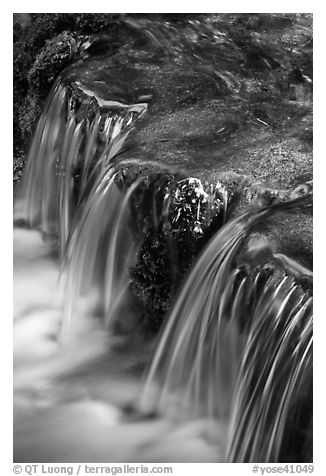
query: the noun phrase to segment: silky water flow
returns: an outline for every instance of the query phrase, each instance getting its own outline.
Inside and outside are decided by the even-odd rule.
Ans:
[[[75,113],[69,90],[58,80],[51,93],[34,135],[21,188],[15,199],[14,256],[14,459],[18,462],[267,462],[290,461],[299,454],[303,461],[311,461],[312,421],[311,397],[312,375],[312,294],[295,278],[299,275],[311,282],[311,273],[284,255],[271,252],[270,257],[279,266],[270,273],[263,262],[252,269],[235,262],[244,240],[257,223],[300,205],[306,198],[265,206],[256,204],[237,216],[229,218],[211,239],[195,262],[177,295],[157,339],[147,339],[137,331],[138,310],[130,291],[129,269],[136,261],[140,242],[133,232],[130,201],[142,179],[129,186],[119,184],[116,164],[125,160],[118,155],[129,133],[146,111],[147,105],[125,105],[111,114],[95,114],[92,119],[79,119]],[[225,193],[224,212],[226,217],[228,199]]]

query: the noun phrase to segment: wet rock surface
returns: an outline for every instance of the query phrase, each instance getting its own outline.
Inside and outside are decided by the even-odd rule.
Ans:
[[[196,177],[207,188],[221,182],[231,195],[236,190],[239,195],[237,209],[241,210],[260,193],[284,200],[296,194],[311,192],[312,168],[312,114],[311,85],[301,72],[286,86],[285,76],[291,70],[290,57],[275,61],[261,53],[236,61],[227,65],[234,78],[238,67],[238,80],[230,85],[217,68],[214,74],[207,66],[218,50],[201,52],[200,61],[184,50],[179,52],[174,45],[171,52],[167,43],[162,54],[162,45],[156,49],[150,42],[135,36],[135,31],[117,48],[105,49],[108,38],[104,33],[90,37],[74,35],[64,32],[47,43],[36,58],[29,77],[42,72],[42,81],[51,84],[53,71],[61,72],[63,82],[76,91],[84,88],[92,92],[87,95],[80,93],[79,113],[85,117],[102,109],[91,93],[102,101],[116,101],[122,104],[147,103],[148,109],[129,136],[123,154],[123,158],[158,162],[171,169],[169,173],[176,177]],[[268,238],[277,250],[297,260],[307,267],[312,268],[312,207],[300,208],[287,216],[278,216],[266,227],[259,230],[262,236]],[[124,181],[131,182],[138,174],[150,177],[161,171],[153,165],[123,168]],[[191,259],[179,255],[181,267],[187,270],[200,247],[192,245],[193,235],[189,230],[189,237],[184,233],[182,239],[192,248]],[[24,158],[15,160],[15,177],[18,181],[23,171]],[[162,239],[155,245],[155,234],[150,247],[163,256],[166,250],[166,240],[161,252]],[[196,213],[192,213],[194,221],[189,227],[195,229]],[[69,60],[75,63],[62,71]],[[276,35],[280,24],[276,28],[271,34]],[[35,90],[39,90],[36,83],[32,81]],[[269,65],[264,71],[266,60]],[[166,295],[163,301],[170,300]]]
[[[209,301],[215,314],[217,301],[205,298],[207,292],[224,285],[232,305],[224,298],[223,314],[237,315],[241,339],[247,331],[254,301],[253,295],[242,306],[241,297],[246,285],[255,277],[253,289],[260,297],[268,288],[268,279],[272,276],[278,289],[277,279],[285,279],[286,286],[278,296],[272,295],[268,314],[263,306],[257,311],[258,321],[265,323],[266,334],[252,348],[265,355],[265,343],[270,341],[272,350],[277,340],[273,323],[286,304],[285,320],[296,309],[287,298],[293,285],[300,304],[300,293],[305,295],[307,316],[306,332],[298,325],[283,346],[286,352],[301,343],[302,351],[311,331],[312,251],[312,205],[306,201],[284,213],[267,215],[271,209],[287,208],[286,201],[312,194],[312,142],[311,81],[310,72],[291,64],[291,54],[283,56],[262,46],[262,34],[254,46],[246,28],[259,28],[254,14],[251,20],[233,20],[240,30],[247,23],[239,39],[226,26],[216,35],[217,41],[213,50],[178,47],[179,35],[163,21],[163,33],[144,22],[140,24],[150,36],[158,35],[159,49],[149,48],[145,40],[123,41],[111,48],[107,32],[92,38],[60,33],[43,46],[33,60],[29,76],[30,86],[26,99],[20,105],[20,124],[23,137],[28,137],[42,107],[41,98],[45,97],[57,74],[62,95],[57,115],[44,125],[43,133],[62,125],[62,134],[44,134],[52,139],[52,165],[45,183],[51,183],[51,172],[66,178],[66,193],[74,196],[73,206],[79,204],[80,189],[87,193],[80,159],[88,156],[90,174],[101,156],[103,147],[137,116],[126,141],[122,140],[113,161],[118,172],[112,182],[114,191],[101,209],[89,228],[94,233],[84,235],[85,243],[104,256],[109,239],[97,240],[102,223],[111,210],[119,210],[119,201],[130,185],[140,182],[130,200],[131,214],[127,216],[131,243],[139,246],[129,246],[129,239],[122,239],[119,255],[123,257],[128,246],[134,260],[126,259],[125,276],[132,281],[126,289],[127,303],[123,310],[124,320],[115,328],[117,359],[124,369],[123,356],[132,339],[123,340],[126,334],[140,334],[139,347],[142,355],[144,339],[153,346],[157,343],[152,337],[160,327],[187,276],[193,285],[187,288],[190,305],[181,304],[174,313],[175,322],[184,338],[190,315],[200,300],[204,308]],[[280,457],[282,461],[310,461],[312,401],[310,397],[311,379],[306,378],[301,399],[290,408]],[[97,413],[102,422],[119,420],[121,411],[98,405],[70,405],[69,398],[82,397],[76,379],[76,396],[66,394],[67,402],[58,402],[61,417],[72,423],[78,420],[77,431],[83,432]],[[203,295],[199,296],[196,273],[190,273],[191,267],[212,237],[217,238],[217,246],[206,256],[205,270],[211,270],[211,263],[226,250],[235,236],[238,241],[230,256],[228,266],[219,266],[219,275],[212,273],[213,280],[201,281]],[[113,391],[105,386],[107,366],[115,364],[106,356],[102,374],[90,372],[88,385],[97,399]],[[90,337],[98,331],[93,319],[85,322],[85,344],[77,347],[100,353],[99,340]],[[229,237],[215,233],[231,218],[245,210],[252,206],[240,227],[231,228]],[[80,143],[67,168],[60,137],[66,145],[77,136]],[[279,378],[289,361],[287,354],[284,362],[278,360],[272,387],[276,398],[279,391]],[[137,357],[138,348],[129,361],[134,377],[142,373],[145,362]],[[19,181],[24,165],[24,153],[17,147],[14,178]],[[179,362],[181,373],[185,373],[184,363],[188,362],[192,376],[193,346],[189,346]],[[88,277],[93,271],[80,259],[84,266],[73,268],[72,277]],[[223,52],[226,38],[233,39],[232,52],[236,61],[227,62]],[[191,456],[196,460],[215,461],[217,457],[215,440],[213,451]],[[269,26],[277,40],[286,41],[279,33],[280,25],[271,14]],[[42,310],[32,318],[42,345]],[[251,451],[251,438],[258,436],[249,425],[243,425],[249,428],[250,438],[243,437],[244,445]],[[130,407],[130,391],[126,386],[127,401],[120,400],[119,391],[112,400]],[[192,323],[197,330],[204,313],[198,308]],[[41,294],[37,288],[27,296],[25,288],[21,286],[20,293],[32,300]],[[251,403],[257,379],[254,371],[248,394]],[[52,343],[50,347],[40,345],[39,350],[58,351],[51,335],[46,334]],[[90,140],[92,127],[97,120],[98,142]],[[263,375],[265,359],[256,358],[254,363]],[[167,436],[167,456],[176,439],[171,434]],[[67,225],[58,242],[65,244],[70,229]],[[83,313],[89,317],[90,309],[82,306],[77,310],[79,319]],[[55,411],[45,415],[45,424],[57,418]],[[60,393],[57,388],[43,390],[52,398]],[[200,37],[193,24],[187,36]],[[51,308],[53,324],[57,326],[58,312]],[[248,225],[251,212],[258,217],[253,226]],[[178,334],[170,327],[172,337],[165,341],[170,345]],[[31,450],[42,447],[37,439],[31,442]],[[267,401],[272,420],[277,412]],[[248,456],[240,447],[240,459],[246,460]],[[21,444],[24,452],[26,435],[23,430]],[[235,272],[229,282],[226,275],[232,268]],[[35,186],[34,197],[38,207],[39,195]],[[47,196],[49,203],[58,196],[54,193]],[[292,20],[288,16],[282,24],[289,26]],[[66,113],[71,115],[67,134]],[[171,353],[161,348],[164,359]],[[172,33],[173,52],[168,51]],[[42,298],[52,300],[54,296],[42,294]],[[76,434],[68,432],[68,439],[72,441]],[[44,441],[44,451],[53,447]],[[207,332],[215,340],[217,332]],[[75,457],[67,446],[68,456]],[[27,417],[27,428],[33,424]],[[93,145],[93,153],[85,153]],[[285,389],[289,380],[284,377]],[[229,342],[226,335],[225,350]],[[66,294],[74,296],[70,289]]]

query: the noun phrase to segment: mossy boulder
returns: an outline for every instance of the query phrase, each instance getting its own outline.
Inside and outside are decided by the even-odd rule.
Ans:
[[[17,42],[15,60],[17,97],[19,114],[15,116],[26,144],[42,106],[42,101],[56,76],[60,74],[68,87],[79,82],[104,100],[113,100],[127,104],[148,102],[148,110],[131,133],[122,156],[126,160],[137,160],[142,166],[120,167],[124,182],[131,183],[139,176],[145,177],[133,210],[135,222],[142,223],[143,242],[137,264],[132,271],[134,291],[145,305],[145,318],[157,328],[183,278],[202,247],[220,225],[218,217],[202,228],[203,234],[194,234],[198,220],[196,207],[191,206],[191,194],[182,202],[190,207],[183,209],[178,219],[177,203],[169,203],[172,207],[165,220],[159,220],[161,208],[153,217],[153,207],[163,207],[165,188],[168,184],[176,192],[182,180],[192,177],[200,179],[205,192],[220,182],[236,200],[238,213],[260,192],[286,199],[296,187],[311,182],[312,176],[311,16],[307,15],[245,14],[200,15],[196,18],[142,15],[125,18],[120,17],[55,14],[37,19]],[[261,235],[275,243],[276,248],[307,266],[312,266],[312,209],[302,209],[286,217],[275,218],[271,224],[260,231]],[[98,111],[97,102],[78,93],[74,97],[76,108],[83,117]],[[24,59],[23,54],[32,44],[28,59]],[[24,74],[17,69],[25,64]],[[95,35],[89,45],[89,34]],[[43,26],[50,22],[47,32]],[[161,166],[149,165],[154,161]]]

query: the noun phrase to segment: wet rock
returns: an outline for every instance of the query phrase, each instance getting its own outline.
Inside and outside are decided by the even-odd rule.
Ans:
[[[309,69],[293,64],[303,60],[309,65],[308,50],[300,58],[300,51],[278,51],[279,33],[290,43],[295,40],[296,30],[309,23],[309,18],[296,16],[284,22],[282,18],[257,15],[253,20],[247,16],[218,18],[207,23],[203,42],[212,42],[208,53],[197,51],[200,23],[190,23],[183,33],[185,42],[178,48],[172,34],[174,26],[161,19],[158,31],[145,17],[144,37],[136,20],[122,42],[110,52],[106,51],[108,32],[96,37],[94,44],[86,36],[82,39],[73,32],[62,32],[43,46],[36,56],[29,75],[37,90],[48,87],[55,75],[61,73],[67,86],[82,82],[84,89],[73,86],[74,108],[83,120],[104,112],[97,99],[131,105],[143,101],[148,104],[147,111],[129,136],[123,156],[124,161],[138,161],[139,165],[119,167],[124,183],[128,185],[141,176],[145,178],[133,210],[139,233],[144,239],[138,265],[132,271],[134,289],[146,307],[145,314],[163,316],[179,284],[200,250],[224,221],[218,204],[212,208],[212,190],[219,182],[227,192],[229,213],[240,213],[259,193],[266,203],[290,198],[310,191],[309,184],[312,177],[311,116],[311,101],[296,100],[288,84],[290,71],[297,68],[310,77]],[[303,208],[285,216],[278,216],[259,230],[260,234],[275,243],[276,250],[310,268],[312,264],[312,208]],[[33,123],[40,110],[40,92],[33,94],[29,91],[29,108],[25,102],[21,116],[27,125]],[[218,58],[225,58],[224,51],[232,51],[230,63],[216,64]],[[242,80],[238,86],[231,80],[236,65]],[[148,38],[153,34],[164,42],[157,48]],[[197,179],[201,181],[200,201],[196,195]],[[167,185],[173,190],[164,203],[165,189]],[[269,26],[261,38],[261,27],[267,22]],[[73,66],[61,72],[68,63],[77,60]],[[211,70],[205,66],[214,59],[214,66]],[[241,29],[240,38],[231,24]],[[85,94],[85,90],[94,91],[94,97]],[[190,52],[192,45],[196,50],[195,58]],[[194,177],[194,188],[189,182],[189,177]],[[223,68],[229,75],[222,80]],[[168,203],[169,212],[163,210]],[[222,56],[215,56],[220,49]],[[163,211],[164,219],[158,218]]]

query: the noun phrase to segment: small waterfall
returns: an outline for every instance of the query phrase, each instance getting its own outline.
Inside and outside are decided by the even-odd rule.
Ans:
[[[99,286],[100,295],[104,297],[104,311],[107,321],[126,296],[129,281],[128,272],[136,254],[134,243],[127,226],[128,200],[136,185],[120,191],[115,182],[116,172],[111,164],[112,159],[119,153],[135,122],[147,109],[146,103],[128,106],[114,101],[106,101],[94,95],[79,82],[75,83],[79,92],[96,99],[104,111],[92,113],[85,117],[80,118],[78,108],[74,105],[75,99],[71,90],[58,80],[50,94],[47,104],[37,126],[27,163],[19,204],[23,208],[15,215],[24,219],[29,227],[41,229],[44,237],[51,236],[58,241],[67,292],[62,333],[63,337],[68,335],[73,311],[73,303],[79,297]]]
[[[291,429],[299,427],[301,407],[310,399],[312,375],[312,294],[301,281],[311,283],[312,273],[289,258],[268,248],[265,254],[251,250],[244,259],[239,261],[243,244],[256,224],[272,217],[275,213],[287,211],[306,202],[310,196],[265,206],[251,206],[239,216],[227,220],[227,191],[221,187],[221,208],[224,212],[221,227],[211,239],[193,265],[166,318],[153,359],[150,363],[139,405],[142,417],[151,412],[179,424],[201,418],[209,425],[224,427],[224,460],[230,462],[280,462],[291,445]],[[37,127],[29,154],[22,188],[16,204],[15,217],[29,227],[42,231],[44,240],[51,238],[58,247],[65,292],[64,312],[59,334],[63,341],[75,332],[77,315],[73,310],[77,301],[95,296],[96,306],[92,318],[100,316],[107,331],[114,333],[114,325],[124,318],[129,299],[130,268],[135,262],[140,244],[135,238],[131,225],[131,199],[143,179],[139,178],[130,186],[118,180],[117,164],[159,165],[161,171],[167,169],[164,165],[127,159],[119,155],[131,130],[146,111],[147,104],[126,105],[98,97],[79,81],[69,88],[58,79],[51,93]],[[97,108],[84,117],[76,105],[76,90],[96,103]],[[162,212],[164,225],[168,225],[170,198],[168,189],[163,195]],[[307,431],[299,451],[307,453],[307,461],[311,458],[309,443],[312,435]],[[249,256],[255,257],[251,265]]]
[[[120,307],[127,298],[128,286],[130,281],[128,271],[135,259],[136,254],[136,244],[133,238],[128,221],[130,212],[128,208],[130,197],[137,186],[137,182],[126,190],[120,190],[115,182],[116,174],[110,167],[106,174],[94,188],[86,203],[80,218],[74,226],[67,247],[67,251],[65,256],[64,267],[67,271],[66,287],[67,291],[66,308],[64,325],[65,329],[69,328],[69,322],[71,318],[73,303],[78,297],[86,294],[95,287],[102,297],[102,313],[104,313],[106,326],[113,322],[115,314],[121,316]]]
[[[285,275],[282,279],[273,277],[267,284],[256,306],[243,354],[240,367],[230,427],[230,436],[227,460],[231,462],[255,462],[260,461],[277,462],[282,459],[282,446],[287,445],[291,430],[296,425],[295,414],[301,400],[309,398],[312,381],[312,297],[302,291],[292,278]],[[304,454],[308,461],[313,454]],[[308,431],[306,438],[311,436]]]
[[[137,119],[146,111],[147,105],[143,104],[127,106],[114,101],[105,101],[93,94],[92,99],[102,110],[98,108],[83,116],[78,107],[78,102],[75,97],[76,94],[89,96],[90,92],[79,83],[75,83],[75,88],[65,86],[63,82],[58,79],[51,92],[44,110],[38,123],[27,161],[16,217],[22,219],[31,227],[37,227],[46,235],[54,235],[58,237],[62,257],[78,206],[84,202],[98,176],[102,174],[110,160],[118,153]]]
[[[143,409],[156,409],[180,420],[194,414],[223,422],[228,430],[226,458],[230,462],[279,462],[281,457],[281,448],[290,437],[287,433],[295,421],[296,406],[310,394],[312,377],[312,298],[309,291],[305,291],[284,268],[277,272],[266,271],[265,262],[257,263],[254,269],[250,271],[237,267],[235,260],[243,241],[253,226],[277,212],[300,205],[301,199],[283,204],[276,204],[266,208],[249,210],[226,224],[211,240],[194,266],[182,288],[170,312],[147,377],[141,401]],[[310,272],[295,263],[295,270],[299,269],[303,276],[310,276]],[[275,254],[276,261],[280,260],[279,254]]]

